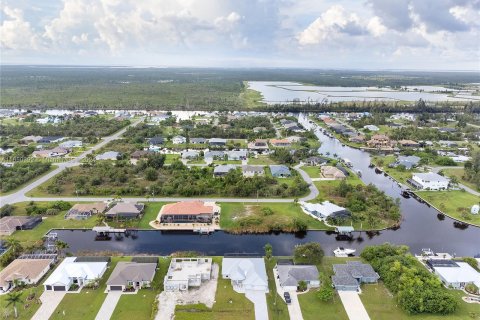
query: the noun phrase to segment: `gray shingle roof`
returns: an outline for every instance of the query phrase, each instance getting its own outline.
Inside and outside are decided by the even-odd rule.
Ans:
[[[148,263],[126,262],[121,262],[123,261],[117,263],[117,264],[111,275],[107,281],[107,285],[126,285],[128,281],[151,281],[155,274],[156,267],[156,263]]]
[[[310,265],[278,265],[277,267],[279,278],[280,285],[285,286],[297,286],[299,281],[314,281],[319,280],[319,275],[317,267]]]
[[[370,264],[364,264],[358,261],[351,261],[346,264],[334,264],[333,267],[335,274],[332,278],[333,283],[335,286],[340,285],[349,285],[347,286],[358,284],[362,278],[374,278],[378,280],[379,276],[373,269]]]

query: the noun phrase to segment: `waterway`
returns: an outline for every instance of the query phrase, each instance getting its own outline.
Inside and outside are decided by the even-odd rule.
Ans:
[[[324,153],[336,154],[342,158],[348,158],[353,164],[354,170],[361,170],[363,182],[373,184],[390,196],[400,199],[403,221],[398,229],[370,233],[362,232],[354,232],[353,238],[347,241],[337,239],[334,233],[318,231],[309,231],[305,234],[290,234],[286,233],[251,235],[235,235],[220,231],[207,236],[184,232],[139,231],[135,236],[113,238],[108,241],[95,241],[95,235],[92,231],[66,230],[57,230],[60,239],[68,243],[72,252],[83,251],[114,251],[126,254],[148,254],[167,255],[175,251],[194,250],[209,255],[223,255],[227,253],[263,253],[263,247],[267,242],[273,245],[275,255],[287,255],[291,254],[295,245],[316,240],[321,244],[327,255],[331,255],[333,250],[339,246],[354,248],[359,252],[365,245],[381,244],[386,242],[408,245],[413,253],[419,253],[422,248],[430,248],[437,252],[446,252],[460,256],[471,256],[480,255],[480,228],[472,226],[459,227],[453,219],[440,215],[438,211],[412,198],[406,199],[400,196],[401,188],[392,180],[382,174],[376,174],[373,169],[368,168],[370,161],[370,153],[342,145],[338,140],[331,138],[316,130],[317,136],[322,143],[319,152]],[[316,128],[316,126],[308,122],[307,118],[301,114],[298,119],[306,128]]]

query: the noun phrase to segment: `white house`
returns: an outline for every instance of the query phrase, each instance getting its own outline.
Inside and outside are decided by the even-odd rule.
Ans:
[[[68,291],[74,283],[80,287],[102,277],[107,267],[107,262],[77,262],[77,257],[66,257],[63,261],[53,272],[44,283],[45,291]]]
[[[60,147],[69,149],[72,148],[78,147],[82,147],[83,144],[81,140],[70,140],[63,142],[59,144]]]
[[[182,136],[177,135],[172,138],[172,143],[175,144],[182,144],[186,143],[186,138]]]
[[[373,125],[366,125],[362,128],[367,129],[370,131],[378,131],[380,130],[377,126]]]
[[[455,289],[463,289],[467,283],[472,283],[476,285],[476,286],[480,288],[480,273],[478,272],[467,263],[462,261],[444,260],[428,260],[427,264],[439,278],[447,287],[451,287]]]
[[[235,257],[230,258],[224,257],[222,264],[222,277],[225,279],[230,279],[233,287],[235,291],[242,293],[250,290],[255,291],[268,292],[268,281],[264,262],[264,258],[239,258]]]
[[[323,203],[313,203],[301,202],[300,205],[304,212],[317,218],[321,219],[325,219],[329,217],[336,218],[341,217],[339,218],[347,217],[351,215],[349,211],[345,208],[339,206],[328,201],[324,201]]]
[[[419,189],[436,190],[444,190],[448,189],[449,184],[450,180],[436,173],[430,172],[428,173],[415,173],[410,181],[415,187]]]
[[[170,264],[167,274],[164,279],[164,285],[165,291],[183,291],[187,290],[191,287],[201,287],[202,282],[210,280],[212,269],[212,258],[173,258]]]

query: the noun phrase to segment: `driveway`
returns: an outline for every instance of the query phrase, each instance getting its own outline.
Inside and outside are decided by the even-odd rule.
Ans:
[[[291,299],[291,303],[287,305],[288,310],[290,319],[293,320],[303,320],[303,316],[301,310],[300,304],[299,303],[298,296],[296,291],[289,291]],[[283,289],[279,283],[278,274],[277,270],[274,267],[273,271],[275,282],[276,287],[278,295],[285,301],[284,294],[285,291]]]
[[[48,320],[62,300],[66,293],[67,292],[53,291],[46,291],[39,297],[42,303],[40,307],[34,315],[33,314],[32,320]]]
[[[344,307],[350,320],[370,320],[367,312],[360,298],[358,293],[353,291],[337,291],[340,297]]]
[[[123,292],[119,291],[109,291],[100,309],[97,314],[95,320],[105,320],[110,319],[120,298]]]
[[[268,320],[268,310],[267,305],[266,296],[265,292],[261,291],[250,290],[246,290],[245,295],[248,299],[254,303],[255,319],[258,320]]]

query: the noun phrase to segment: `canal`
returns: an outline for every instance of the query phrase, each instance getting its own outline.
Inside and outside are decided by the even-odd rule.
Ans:
[[[412,253],[419,253],[422,248],[430,248],[437,252],[446,252],[460,256],[469,256],[480,255],[480,228],[471,226],[458,226],[453,219],[440,215],[438,211],[412,198],[406,199],[400,196],[401,190],[397,183],[382,174],[376,174],[374,170],[369,168],[370,160],[370,153],[342,145],[338,140],[331,138],[316,130],[317,136],[322,143],[319,151],[324,154],[328,152],[342,158],[347,158],[352,162],[354,170],[362,170],[362,180],[366,183],[372,183],[389,195],[395,198],[400,198],[403,219],[400,227],[394,230],[387,230],[369,233],[363,232],[354,232],[354,238],[346,241],[337,239],[336,235],[329,232],[315,231],[310,231],[304,234],[290,234],[286,233],[251,235],[234,235],[219,231],[207,236],[183,232],[140,231],[128,237],[114,237],[108,241],[95,241],[95,235],[92,231],[70,230],[57,230],[59,239],[68,243],[72,252],[85,251],[112,251],[128,254],[146,254],[167,255],[175,251],[193,250],[209,255],[223,255],[227,253],[263,253],[263,246],[267,243],[272,244],[275,255],[290,255],[295,245],[312,241],[320,242],[327,255],[333,255],[332,251],[339,246],[354,248],[359,252],[365,245],[381,244],[386,242],[409,245]],[[315,129],[315,125],[309,123],[306,117],[301,114],[298,119],[305,127]]]

